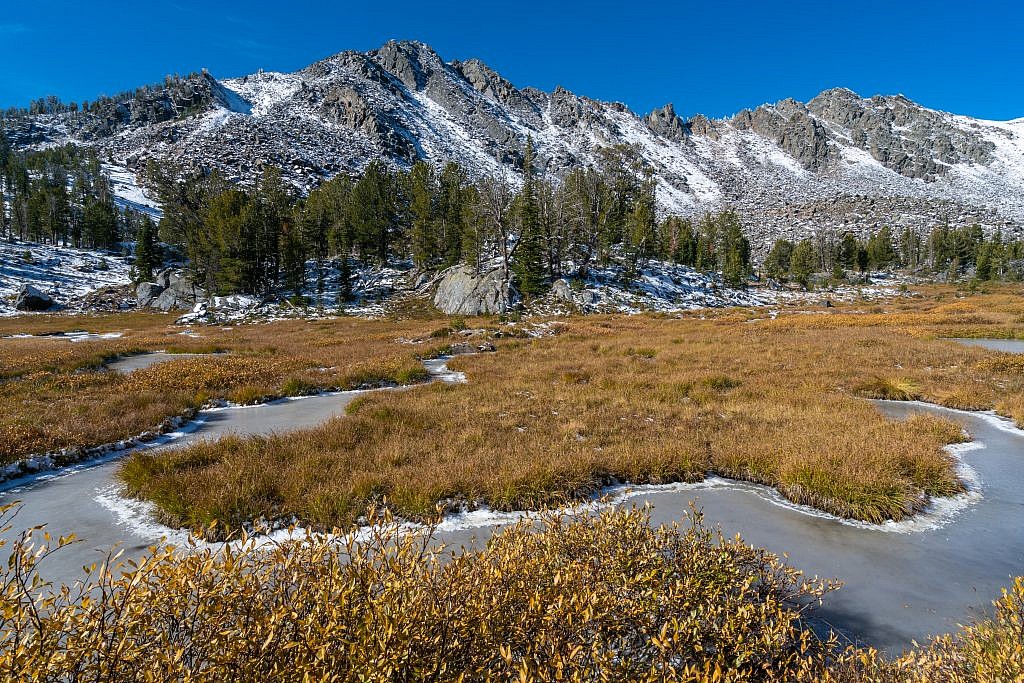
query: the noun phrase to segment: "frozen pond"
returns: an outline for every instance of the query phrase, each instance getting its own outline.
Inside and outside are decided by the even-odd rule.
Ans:
[[[8,539],[18,530],[45,523],[52,537],[73,533],[84,541],[50,557],[42,568],[48,579],[69,583],[82,578],[82,566],[102,561],[108,551],[117,544],[125,550],[124,559],[138,557],[170,530],[155,524],[139,523],[138,506],[120,497],[115,477],[122,452],[112,454],[103,459],[0,484],[0,505],[20,500],[22,504],[13,530],[0,536]],[[311,427],[343,414],[347,405],[366,391],[346,391],[279,400],[260,405],[217,408],[201,411],[197,418],[177,432],[163,436],[142,448],[149,450],[175,448],[228,435],[265,435]],[[435,381],[462,382],[462,374],[449,371],[443,358],[424,362]],[[6,557],[6,552],[0,549],[0,560]]]
[[[965,345],[981,347],[989,350],[1013,353],[1024,353],[1024,340],[996,339],[956,338],[952,340]]]
[[[106,364],[107,368],[113,371],[125,374],[159,364],[179,359],[196,357],[206,355],[223,355],[218,354],[176,353],[169,353],[160,351],[156,352],[134,354],[122,356]]]

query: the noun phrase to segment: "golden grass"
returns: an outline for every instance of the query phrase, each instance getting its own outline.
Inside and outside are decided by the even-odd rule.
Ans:
[[[0,333],[14,333],[22,322],[31,331],[86,329],[92,332],[123,332],[123,337],[72,343],[59,337],[0,339],[0,465],[35,454],[66,449],[74,451],[127,438],[158,427],[170,417],[190,413],[208,401],[222,398],[250,404],[272,397],[395,383],[406,384],[422,381],[426,375],[416,356],[434,351],[424,338],[438,321],[393,322],[346,319],[315,321],[287,321],[230,328],[197,327],[198,338],[183,336],[171,317],[154,314],[134,314],[121,317],[34,317],[0,321]],[[103,363],[117,356],[155,350],[188,353],[228,352],[224,355],[182,358],[124,375],[103,370]]]
[[[536,508],[590,495],[611,483],[698,480],[710,473],[774,486],[791,500],[844,516],[873,521],[902,518],[917,511],[931,497],[962,490],[944,445],[962,439],[960,427],[940,418],[919,416],[903,422],[890,422],[861,397],[921,399],[960,408],[1000,408],[1019,419],[1024,378],[991,360],[996,354],[892,326],[856,325],[863,315],[839,312],[833,325],[803,326],[804,315],[751,323],[744,317],[704,320],[640,316],[572,318],[563,334],[551,339],[508,342],[498,354],[459,359],[454,363],[470,377],[467,386],[425,386],[409,392],[371,395],[351,406],[350,415],[314,429],[283,436],[227,440],[154,456],[138,454],[124,463],[121,475],[132,493],[156,501],[166,522],[204,529],[214,519],[233,527],[255,518],[286,519],[294,516],[324,528],[350,525],[368,504],[384,500],[400,515],[421,519],[432,514],[438,501],[487,505],[500,509]],[[949,311],[933,314],[940,330]],[[972,304],[985,309],[984,296]]]

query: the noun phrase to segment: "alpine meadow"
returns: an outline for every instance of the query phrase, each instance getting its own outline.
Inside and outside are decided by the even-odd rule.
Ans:
[[[1024,12],[983,1],[966,16],[873,2],[842,18],[832,6],[707,8],[688,3],[658,8],[508,7],[328,6],[313,8],[168,5],[92,12],[62,0],[47,11],[20,5],[0,25],[8,59],[0,95],[0,681],[596,681],[966,683],[1024,680],[1024,119],[989,120],[1023,104],[1010,36],[1024,24]],[[723,117],[649,103],[674,94]],[[925,39],[957,25],[956,47],[939,53]],[[576,94],[558,82],[620,97],[622,102]],[[435,44],[398,38],[412,27]],[[337,52],[339,42],[380,48]],[[767,91],[785,99],[752,107]]]

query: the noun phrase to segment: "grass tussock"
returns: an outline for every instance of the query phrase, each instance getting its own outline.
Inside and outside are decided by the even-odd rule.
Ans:
[[[266,546],[245,538],[228,550],[158,548],[138,565],[97,567],[81,587],[51,593],[39,571],[43,560],[73,540],[60,539],[44,552],[33,546],[31,533],[13,544],[10,562],[0,568],[0,589],[5,607],[0,623],[0,676],[5,680],[59,681],[244,680],[305,681],[563,680],[568,681],[836,681],[949,682],[1018,680],[1024,664],[1020,635],[1024,620],[1024,580],[1018,579],[997,603],[996,617],[887,662],[874,650],[841,646],[835,638],[819,639],[806,625],[816,606],[836,585],[806,578],[770,553],[709,531],[695,512],[687,524],[653,529],[647,510],[619,508],[591,517],[547,513],[510,527],[478,550],[446,551],[431,539],[431,530],[410,534],[388,518],[372,516],[361,540],[332,541],[318,536]]]
[[[856,391],[867,398],[900,401],[915,401],[921,398],[920,388],[914,381],[904,378],[875,377],[870,380],[857,386]]]

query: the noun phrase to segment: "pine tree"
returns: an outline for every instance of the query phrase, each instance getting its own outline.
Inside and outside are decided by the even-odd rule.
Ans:
[[[150,281],[153,277],[153,273],[160,266],[161,260],[156,234],[156,227],[149,215],[143,215],[139,222],[135,238],[136,242],[132,274],[133,280],[137,282]]]
[[[718,259],[716,251],[718,242],[718,228],[713,216],[709,214],[701,218],[695,263],[695,268],[701,272],[710,273],[718,269]]]
[[[314,262],[316,278],[316,289],[318,301],[322,301],[325,288],[326,272],[326,264],[330,251],[331,233],[336,221],[336,214],[338,210],[334,203],[330,185],[325,184],[311,192],[299,208],[301,237],[306,249],[312,256]]]
[[[858,243],[856,238],[850,231],[843,234],[840,242],[838,258],[839,265],[846,269],[854,269],[857,265],[857,259]]]
[[[208,265],[207,279],[209,291],[221,294],[230,294],[243,291],[249,291],[253,278],[254,265],[247,251],[251,244],[244,213],[249,198],[244,192],[231,188],[213,197],[203,218],[213,247]]]
[[[305,273],[306,253],[301,234],[301,229],[297,222],[302,218],[292,213],[282,221],[279,234],[279,248],[281,256],[282,276],[282,282],[285,289],[291,292],[296,299],[301,299],[304,291],[306,282]]]
[[[455,163],[449,163],[444,168],[439,179],[437,216],[439,231],[439,248],[444,265],[449,266],[459,263],[462,259],[463,234],[467,219],[466,212],[467,198],[466,179],[464,171]]]
[[[353,186],[347,206],[347,219],[350,224],[353,236],[354,244],[362,258],[374,258],[381,264],[386,263],[392,247],[392,242],[401,243],[401,234],[396,230],[399,222],[398,207],[399,199],[395,179],[385,166],[380,161],[373,161],[367,167],[363,175]]]
[[[417,161],[413,166],[409,175],[409,198],[410,236],[413,261],[419,267],[429,267],[437,263],[440,250],[438,237],[435,233],[434,211],[435,182],[433,168],[425,161]]]
[[[339,286],[338,297],[341,302],[345,302],[351,300],[353,292],[351,278],[352,280],[352,273],[350,263],[350,256],[348,252],[343,252],[339,258]]]
[[[523,187],[517,199],[517,211],[519,234],[512,260],[512,268],[517,278],[519,290],[526,296],[536,296],[545,290],[545,279],[542,237],[538,204],[532,138],[528,138],[524,154],[523,167]]]
[[[987,281],[992,279],[992,249],[990,244],[984,243],[977,248],[976,279],[980,281]]]
[[[922,239],[920,234],[915,230],[909,227],[905,227],[901,234],[899,242],[900,259],[902,267],[914,270],[920,267],[921,263],[922,249]]]
[[[817,259],[811,239],[804,239],[794,248],[791,259],[790,274],[793,280],[800,284],[805,289],[809,288],[810,278],[813,274],[817,263]]]
[[[80,230],[84,238],[91,246],[107,248],[114,246],[119,238],[117,210],[111,201],[106,202],[90,197],[85,199],[84,209],[82,213]]]
[[[882,269],[889,268],[896,260],[896,252],[893,245],[893,240],[891,231],[887,226],[883,226],[881,229],[871,235],[868,241],[867,249],[868,263],[872,269]]]
[[[493,229],[492,205],[488,191],[493,179],[484,179],[481,183],[468,186],[465,197],[464,220],[460,252],[462,261],[479,272],[487,250],[489,242],[498,244],[506,278],[508,275],[508,265],[505,257],[504,241],[496,237],[505,233]],[[498,223],[504,223],[504,197],[500,197],[492,204],[497,207]]]
[[[721,241],[720,253],[722,260],[722,269],[723,279],[728,286],[736,288],[744,287],[752,272],[750,260],[750,245],[742,230],[742,225],[737,214],[732,211],[724,211],[717,219]]]
[[[655,216],[655,187],[653,181],[647,181],[641,188],[633,203],[633,207],[627,218],[627,233],[629,241],[628,247],[631,257],[629,265],[630,272],[636,272],[638,265],[651,257],[656,253],[657,246],[657,228]]]
[[[282,179],[280,170],[271,166],[265,168],[253,198],[253,218],[257,223],[253,232],[253,238],[256,242],[254,249],[254,254],[257,264],[260,291],[269,292],[278,286],[281,266],[280,241],[281,226],[290,215],[294,201],[288,188]]]
[[[661,252],[662,256],[678,264],[689,266],[693,266],[696,260],[697,246],[697,237],[690,220],[676,216],[669,216],[664,220],[659,228],[659,232],[662,242]]]
[[[764,264],[764,271],[766,276],[776,280],[785,281],[789,274],[791,266],[791,260],[794,249],[794,245],[790,241],[783,239],[777,239],[767,254]]]

